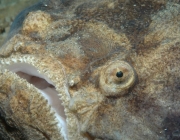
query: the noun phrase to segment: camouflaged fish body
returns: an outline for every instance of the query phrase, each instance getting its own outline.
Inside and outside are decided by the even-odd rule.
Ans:
[[[19,22],[14,22],[7,41],[0,49],[0,139],[4,140],[11,139],[17,139],[38,140],[42,139],[53,140],[142,140],[146,139],[152,140],[178,139],[180,134],[179,118],[180,114],[180,106],[179,102],[180,98],[180,72],[180,49],[179,45],[180,39],[179,27],[180,15],[180,6],[179,2],[157,1],[98,0],[99,1],[87,0],[70,0],[64,1],[48,0],[39,3],[18,15]]]

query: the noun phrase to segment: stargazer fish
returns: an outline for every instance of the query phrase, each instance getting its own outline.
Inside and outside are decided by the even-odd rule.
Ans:
[[[0,140],[7,140],[12,139],[17,140],[175,140],[180,139],[180,4],[178,1],[156,0],[87,0],[44,0],[22,11],[16,18],[12,24],[7,40],[0,49]]]

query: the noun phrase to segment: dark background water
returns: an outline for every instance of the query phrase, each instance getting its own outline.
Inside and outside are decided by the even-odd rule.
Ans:
[[[40,0],[0,0],[0,46],[2,45],[5,39],[6,38],[10,28],[10,26],[15,17],[19,14],[18,13],[27,7],[34,4],[35,3],[39,1]]]

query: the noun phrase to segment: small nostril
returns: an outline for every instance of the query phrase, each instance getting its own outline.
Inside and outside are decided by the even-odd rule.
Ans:
[[[116,73],[116,76],[119,78],[123,77],[123,73],[124,72],[120,71]]]

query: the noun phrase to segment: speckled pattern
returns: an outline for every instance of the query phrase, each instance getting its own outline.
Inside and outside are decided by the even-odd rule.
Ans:
[[[15,19],[6,43],[0,48],[0,139],[4,140],[8,139],[35,140],[45,139],[50,140],[157,140],[176,140],[180,139],[180,47],[180,4],[178,1],[156,0],[86,0],[48,0],[41,2],[24,14],[19,15],[17,19],[23,20],[19,22]],[[64,134],[64,128],[58,124],[56,112],[46,99],[42,96],[40,91],[35,84],[31,83],[24,79],[10,68],[16,65],[22,67],[21,71],[27,73],[22,66],[26,64],[37,70],[36,77],[40,76],[46,80],[57,92],[59,99],[63,106],[66,120],[67,132]],[[29,68],[28,74],[35,75]]]

